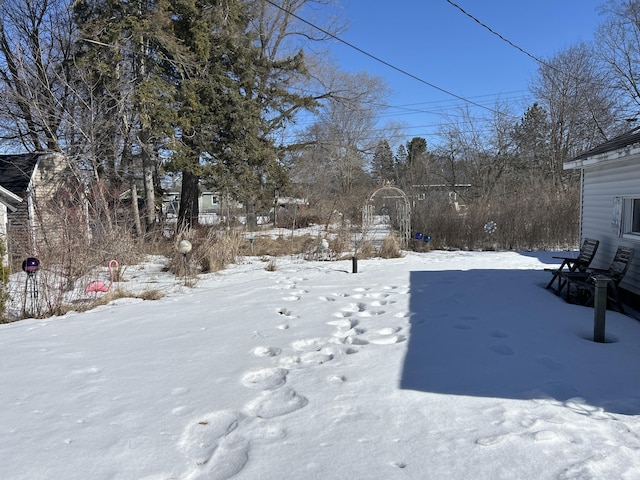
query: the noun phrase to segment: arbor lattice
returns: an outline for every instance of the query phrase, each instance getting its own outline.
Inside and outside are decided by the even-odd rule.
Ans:
[[[384,185],[374,190],[367,198],[362,210],[362,219],[363,231],[375,225],[376,209],[379,216],[389,216],[392,227],[399,230],[403,248],[407,248],[411,238],[411,211],[409,199],[405,193],[399,188],[389,185]]]

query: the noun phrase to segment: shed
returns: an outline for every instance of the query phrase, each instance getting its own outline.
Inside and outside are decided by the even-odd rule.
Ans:
[[[636,249],[636,253],[633,261],[621,284],[621,288],[640,297],[640,126],[606,142],[564,164],[563,169],[579,169],[581,173],[580,239],[588,237],[600,240],[600,245],[592,264],[596,268],[608,268],[618,246],[623,245]]]
[[[66,171],[64,157],[57,153],[37,152],[35,153],[0,155],[0,202],[3,206],[4,218],[0,218],[0,229],[4,227],[4,231],[10,263],[20,262],[23,257],[38,254],[38,244],[47,234],[51,235],[56,232],[60,209],[50,204],[50,200],[55,197],[64,180]]]
[[[10,191],[0,185],[0,241],[6,249],[7,243],[7,237],[8,215],[9,212],[14,212],[17,210],[17,206],[22,202],[22,198],[14,194]],[[5,252],[2,256],[2,265],[6,266],[8,263],[8,254]]]

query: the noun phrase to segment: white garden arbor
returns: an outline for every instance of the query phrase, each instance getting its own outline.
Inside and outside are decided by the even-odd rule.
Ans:
[[[377,219],[384,218],[388,218],[388,222],[399,231],[402,247],[407,248],[410,242],[411,236],[411,208],[409,200],[406,194],[400,189],[389,184],[385,184],[375,189],[367,198],[363,206],[362,215],[362,225],[364,232],[371,228],[375,225],[380,223]]]

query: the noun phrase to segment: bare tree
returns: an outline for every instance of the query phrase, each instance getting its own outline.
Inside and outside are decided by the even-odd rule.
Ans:
[[[633,108],[635,115],[640,105],[640,0],[613,0],[603,5],[601,12],[607,16],[596,32],[596,52],[600,60],[607,66],[609,75],[608,79],[611,83],[622,96],[622,100],[629,108]]]
[[[531,88],[533,93],[543,108],[548,112],[550,128],[550,156],[549,162],[553,183],[560,187],[563,183],[562,163],[570,158],[607,139],[613,128],[619,120],[616,96],[590,46],[580,43],[559,53],[540,66]]]
[[[70,104],[74,99],[70,91],[72,72],[72,46],[74,29],[65,0],[4,0],[0,5],[0,111],[2,138],[15,145],[20,145],[29,151],[40,151],[46,149],[59,152],[67,140],[61,140],[60,136],[67,113],[71,110]]]
[[[314,149],[322,151],[320,160],[325,171],[331,175],[331,190],[348,194],[364,177],[364,173],[368,166],[367,160],[375,151],[378,140],[371,135],[379,118],[381,100],[386,94],[387,88],[382,79],[364,73],[350,74],[331,70],[325,82],[325,91],[332,92],[331,96],[323,101],[323,105],[314,125],[308,129],[305,142],[315,142]]]

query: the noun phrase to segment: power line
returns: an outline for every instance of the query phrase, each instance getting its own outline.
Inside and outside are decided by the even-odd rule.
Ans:
[[[543,65],[547,65],[544,61],[515,44],[500,34],[471,14],[466,11],[461,7],[457,4],[450,0],[446,0],[449,4],[456,8],[465,15],[474,21],[494,35],[529,57],[538,63]]]
[[[369,57],[378,62],[428,86],[464,102],[470,104],[497,114],[501,113],[488,107],[475,102],[431,83],[411,73],[388,62],[350,43],[322,28],[302,18],[294,13],[289,11],[281,6],[270,0],[264,0],[269,4],[281,10],[287,14],[345,45]]]
[[[598,86],[603,86],[603,83],[585,79],[568,72],[563,71],[550,63],[530,53],[503,36],[481,21],[476,17],[465,10],[460,6],[451,0],[445,0],[452,6],[497,37],[519,51],[532,59],[537,63],[550,69],[562,75],[579,82],[586,82],[586,83]]]

